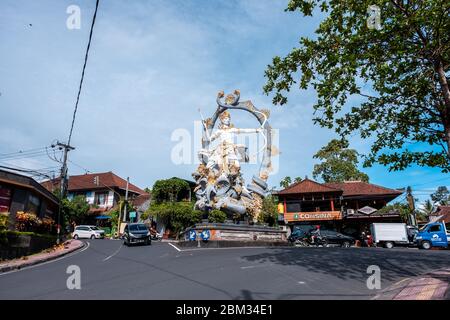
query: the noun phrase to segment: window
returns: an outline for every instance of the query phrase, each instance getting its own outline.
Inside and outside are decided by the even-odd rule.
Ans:
[[[0,185],[0,212],[9,212],[11,201],[11,196],[12,194],[11,189],[4,187]]]
[[[38,215],[39,214],[40,204],[40,199],[37,197],[33,195],[30,195],[28,200],[27,209],[26,211],[29,213],[34,213],[32,214]]]
[[[441,231],[441,226],[439,225],[433,225],[435,226],[431,226],[428,231],[429,232],[437,232]]]
[[[108,192],[96,192],[95,195],[94,204],[97,205],[105,205],[107,202],[108,196]]]
[[[299,202],[295,202],[293,203],[288,203],[286,204],[286,208],[287,212],[300,212],[301,209],[300,204]]]
[[[130,225],[130,232],[135,231],[148,231],[148,229],[146,225],[144,224],[139,224],[135,225]]]

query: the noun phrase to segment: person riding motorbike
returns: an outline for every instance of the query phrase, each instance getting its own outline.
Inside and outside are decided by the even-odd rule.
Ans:
[[[321,241],[322,239],[321,233],[320,230],[320,225],[316,225],[314,230],[310,232],[311,239],[311,243],[314,244],[315,244]]]

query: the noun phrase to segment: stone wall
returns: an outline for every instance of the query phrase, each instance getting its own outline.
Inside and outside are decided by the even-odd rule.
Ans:
[[[37,253],[48,248],[52,247],[56,242],[56,237],[52,236],[32,234],[22,234],[15,232],[0,232],[0,259],[2,260],[13,259],[32,254]]]

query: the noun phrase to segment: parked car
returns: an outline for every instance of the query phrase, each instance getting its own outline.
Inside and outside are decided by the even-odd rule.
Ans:
[[[76,226],[74,231],[72,234],[72,238],[74,239],[85,238],[96,239],[100,239],[104,238],[105,234],[104,230],[102,230],[95,226],[87,225],[78,225],[80,226]]]
[[[321,230],[320,233],[322,240],[323,243],[324,241],[327,245],[332,244],[337,244],[341,246],[342,247],[346,247],[346,248],[351,246],[354,245],[355,241],[356,240],[352,237],[332,230]]]
[[[140,243],[148,245],[151,245],[151,235],[150,231],[146,225],[142,223],[129,223],[125,226],[123,236],[124,241],[124,245],[128,246],[132,244],[136,244]]]

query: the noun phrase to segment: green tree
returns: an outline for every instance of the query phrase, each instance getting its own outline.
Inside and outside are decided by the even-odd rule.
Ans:
[[[273,102],[278,105],[287,103],[286,93],[296,84],[301,89],[313,88],[317,94],[317,100],[313,107],[317,116],[313,121],[323,127],[332,128],[343,138],[358,133],[364,139],[371,139],[370,152],[365,155],[364,165],[369,166],[376,162],[388,166],[390,170],[402,170],[412,164],[441,168],[444,173],[450,170],[449,154],[450,140],[450,91],[449,86],[450,48],[450,27],[449,2],[445,0],[362,0],[332,1],[322,0],[290,0],[286,11],[300,11],[305,17],[318,13],[315,9],[320,9],[324,18],[315,32],[315,38],[301,37],[299,46],[284,57],[275,57],[264,73],[267,79],[264,90],[267,94],[274,93]],[[369,21],[368,9],[370,5],[378,5],[381,13],[381,28],[375,28]]]
[[[66,198],[61,200],[61,210],[62,216],[65,221],[69,223],[75,222],[77,224],[82,223],[89,210],[90,206],[83,195],[77,195],[70,200]]]
[[[434,208],[433,205],[433,203],[428,199],[422,204],[422,208],[420,210],[419,208],[419,212],[421,216],[422,217],[428,217],[432,212]]]
[[[402,219],[405,223],[409,223],[409,216],[411,213],[411,211],[408,205],[409,204],[399,203],[395,203],[386,206],[377,211],[380,213],[387,213],[391,211],[398,211]]]
[[[263,200],[261,212],[258,218],[258,221],[262,223],[266,223],[270,226],[273,226],[277,224],[278,218],[278,213],[277,204],[275,198],[271,196],[266,196]]]
[[[287,188],[291,183],[292,182],[291,177],[287,176],[281,180],[280,183],[280,187]]]
[[[300,177],[295,177],[294,179],[294,183],[297,183],[302,181],[302,178]]]
[[[153,203],[150,207],[146,212],[147,215],[149,215],[160,218],[165,224],[167,228],[175,232],[178,239],[180,233],[188,227],[193,225],[201,221],[202,216],[203,212],[193,209],[193,203],[189,202],[162,202],[160,203]]]
[[[226,213],[220,210],[213,210],[209,212],[208,217],[208,221],[214,223],[224,223],[227,217]]]
[[[358,153],[352,149],[348,149],[349,145],[346,140],[341,140],[333,139],[328,144],[328,145],[320,149],[314,156],[315,159],[323,160],[320,164],[315,164],[313,172],[313,176],[316,180],[320,176],[324,182],[341,182],[347,180],[359,180],[368,182],[369,178],[368,175],[362,172],[357,169],[358,159]]]
[[[152,191],[152,196],[155,202],[160,203],[166,201],[180,201],[183,195],[189,192],[190,187],[188,183],[184,180],[177,178],[170,178],[172,179],[157,180],[153,186]]]
[[[448,205],[450,201],[450,193],[447,188],[446,186],[439,186],[435,193],[431,194],[430,196],[433,202],[442,205]]]

